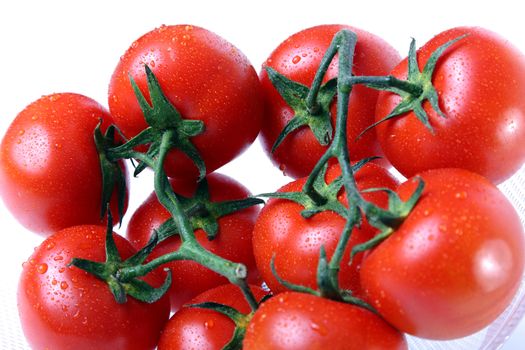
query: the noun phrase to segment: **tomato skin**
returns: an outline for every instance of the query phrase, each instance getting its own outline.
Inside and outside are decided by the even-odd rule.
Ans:
[[[68,228],[58,232],[47,239],[39,246],[24,265],[18,288],[18,304],[20,319],[25,336],[32,349],[77,349],[141,349],[154,349],[161,330],[168,318],[170,307],[168,298],[164,297],[154,304],[146,304],[129,297],[125,304],[117,304],[106,283],[79,268],[67,266],[73,257],[83,258],[98,261],[105,261],[105,227],[86,225]],[[114,233],[116,245],[123,258],[127,258],[135,252],[130,243]],[[144,279],[158,288],[162,282],[159,275],[151,274]]]
[[[336,213],[329,211],[319,213],[308,219],[304,219],[300,213],[304,208],[300,205],[289,200],[273,198],[269,200],[257,219],[253,234],[253,241],[254,253],[257,265],[263,279],[274,293],[285,291],[285,287],[280,284],[274,276],[270,267],[271,259],[275,255],[274,265],[278,274],[283,280],[317,289],[316,273],[321,245],[325,248],[328,258],[333,255],[346,221]],[[339,277],[341,287],[359,294],[360,290],[358,270],[362,259],[362,254],[355,255],[352,265],[348,265],[351,246],[362,243],[372,238],[377,231],[364,221],[361,229],[354,229],[342,262]],[[384,168],[372,163],[368,163],[356,173],[356,179],[359,189],[386,187],[393,189],[397,188],[397,182]],[[306,181],[306,177],[294,181],[281,188],[277,192],[297,192],[301,191]],[[386,207],[388,199],[385,193],[364,193],[364,197],[382,207]],[[339,166],[335,164],[329,168],[326,177],[326,181],[331,182],[341,174]],[[345,194],[342,190],[338,198],[343,204],[347,204]]]
[[[112,76],[109,87],[108,104],[116,124],[129,139],[148,127],[131,86],[128,74],[133,77],[143,94],[149,98],[144,67],[146,63],[156,76],[164,93],[185,119],[196,119],[204,121],[205,131],[191,140],[206,164],[207,173],[211,173],[237,156],[254,141],[260,130],[263,108],[260,86],[256,72],[244,54],[220,36],[203,28],[187,25],[176,25],[172,26],[162,26],[145,34],[133,43],[120,60]],[[169,177],[197,177],[197,170],[192,161],[181,152],[174,149],[167,158],[165,168]]]
[[[524,269],[524,252],[525,245],[523,229],[518,216],[512,206],[500,191],[486,179],[474,173],[460,169],[438,169],[421,173],[425,186],[422,197],[400,228],[368,255],[361,267],[361,282],[369,301],[389,323],[404,332],[429,339],[450,339],[466,336],[483,328],[491,322],[508,306],[520,284]],[[401,185],[397,191],[403,199],[407,199],[415,188],[417,180],[411,179]]]
[[[235,326],[233,321],[226,316],[211,310],[189,307],[184,307],[174,314],[163,329],[159,343],[158,350],[165,350],[189,349],[198,350],[220,350],[228,343],[233,335]],[[219,286],[204,292],[191,300],[188,304],[194,304],[206,302],[214,302],[229,306],[246,315],[250,313],[251,309],[239,288],[232,284],[228,284]],[[260,287],[250,286],[252,292],[258,301],[267,294]]]
[[[318,297],[312,295],[294,292],[287,292],[276,295],[262,304],[249,323],[243,345],[243,349],[248,350],[266,349],[309,350],[324,349],[343,350],[371,350],[408,349],[405,337],[378,316],[363,308]]]
[[[252,249],[252,233],[254,224],[259,211],[259,207],[252,207],[218,218],[219,228],[217,237],[213,240],[209,241],[204,231],[200,229],[194,232],[198,242],[206,249],[226,259],[245,264],[248,269],[250,283],[258,283],[259,275],[255,265]],[[225,278],[193,261],[175,261],[164,265],[159,268],[169,267],[172,273],[172,285],[169,292],[173,311],[177,310],[181,305],[199,294],[214,287],[227,283]],[[158,201],[156,196],[153,192],[136,211],[131,218],[128,226],[127,237],[137,249],[145,245],[155,229],[171,217],[169,213]],[[245,198],[250,195],[247,189],[234,180],[224,175],[216,173],[207,176],[211,202],[215,202]],[[179,236],[173,236],[161,243],[154,249],[149,258],[152,259],[168,253],[177,250],[181,242]],[[186,197],[192,196],[196,186],[193,181],[177,180],[171,179],[170,182],[175,192]]]
[[[306,177],[327,148],[318,143],[313,134],[307,127],[295,131],[286,138],[272,155],[271,149],[281,131],[294,115],[293,111],[282,98],[272,84],[264,68],[268,66],[273,68],[290,79],[309,87],[312,82],[324,54],[336,33],[343,29],[349,29],[355,32],[358,38],[354,60],[354,75],[386,75],[401,59],[396,50],[379,37],[357,28],[343,25],[322,25],[309,28],[292,35],[274,50],[264,64],[260,74],[266,109],[261,132],[261,141],[264,149],[274,164],[280,168],[287,175],[293,178]],[[374,132],[366,134],[356,143],[355,138],[367,127],[372,124],[378,93],[377,91],[363,86],[355,86],[350,96],[349,109],[350,116],[347,131],[347,136],[352,160],[358,160],[367,157],[380,155],[380,149]],[[334,59],[325,77],[325,82],[337,76],[338,61]],[[331,108],[332,124],[335,128],[336,107],[334,102]]]
[[[387,158],[404,176],[409,177],[427,169],[455,167],[462,168],[481,174],[497,184],[513,175],[525,161],[525,101],[522,93],[525,89],[525,56],[503,38],[485,29],[477,27],[461,27],[442,32],[425,44],[418,52],[418,67],[422,68],[434,50],[446,42],[467,33],[468,35],[448,49],[438,61],[433,77],[433,83],[439,95],[439,104],[447,119],[438,116],[426,101],[423,106],[428,115],[435,134],[430,133],[412,112],[382,123],[376,128],[380,144]],[[399,102],[399,96],[383,91],[378,98],[376,120],[383,119]],[[406,59],[391,72],[395,77],[406,77],[407,63]]]
[[[12,122],[3,139],[0,148],[0,194],[6,206],[17,220],[30,231],[46,236],[66,227],[83,224],[98,224],[103,222],[100,217],[102,181],[98,154],[93,138],[94,129],[102,117],[104,124],[103,130],[113,121],[106,109],[90,98],[69,92],[45,96],[28,105]],[[115,192],[110,203],[112,212],[117,217],[117,197]],[[121,163],[124,172],[126,167]]]

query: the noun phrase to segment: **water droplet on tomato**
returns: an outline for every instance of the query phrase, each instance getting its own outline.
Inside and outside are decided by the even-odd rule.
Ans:
[[[152,60],[150,62],[150,68],[154,68],[155,66],[155,62],[156,61]]]
[[[20,129],[18,133],[20,136],[24,135],[25,131],[26,130],[22,129],[21,130]]]
[[[327,334],[328,333],[326,327],[323,326],[316,323],[311,323],[310,326],[311,329],[316,332],[323,336]]]
[[[61,273],[65,272],[65,267],[60,267],[62,268],[59,268],[58,272]]]
[[[299,63],[301,61],[301,57],[297,55],[292,58],[292,63],[295,64]]]
[[[137,41],[135,41],[131,44],[131,48],[136,48],[138,45]]]
[[[55,279],[54,278],[51,282],[52,285],[57,285],[58,281]]]
[[[286,176],[285,170],[286,172],[286,166],[284,164],[280,164],[279,166],[279,170],[283,173],[284,176]]]
[[[186,31],[190,31],[193,30],[193,26],[189,25],[186,25],[185,28]]]
[[[54,257],[53,260],[58,261],[59,261],[63,260],[63,256],[59,255],[58,255]]]
[[[38,120],[39,116],[38,118],[38,115],[33,115],[31,118],[31,120],[35,121]]]
[[[55,243],[54,242],[50,242],[46,245],[46,249],[49,250],[53,249],[55,247]]]
[[[66,281],[62,281],[60,284],[60,288],[63,290],[66,290],[69,286],[67,282]]]
[[[214,321],[210,319],[210,320],[205,321],[204,325],[206,329],[210,329],[214,327]]]
[[[37,272],[41,274],[45,274],[46,273],[48,269],[48,265],[46,263],[42,263],[37,266]]]
[[[455,194],[455,198],[459,199],[463,199],[467,198],[468,195],[467,194],[465,191],[460,191]]]

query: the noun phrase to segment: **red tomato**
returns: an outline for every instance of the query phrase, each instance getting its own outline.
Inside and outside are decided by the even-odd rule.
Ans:
[[[522,93],[525,89],[525,56],[503,38],[485,29],[473,27],[463,27],[442,32],[427,43],[418,51],[418,61],[420,69],[424,66],[432,52],[441,45],[466,33],[466,37],[451,46],[437,62],[432,81],[439,95],[440,106],[447,118],[443,118],[433,111],[428,101],[422,105],[429,116],[434,135],[418,120],[413,112],[390,120],[379,125],[376,129],[381,146],[389,161],[407,178],[427,169],[451,167],[463,168],[480,174],[497,184],[511,176],[525,162],[525,100]],[[399,96],[384,91],[379,97],[376,112],[376,120],[382,119],[400,102]],[[391,72],[396,77],[405,78],[408,71],[406,59]]]
[[[2,141],[0,149],[0,194],[7,207],[22,225],[34,232],[47,236],[58,230],[75,225],[102,223],[100,215],[102,180],[97,150],[93,138],[94,130],[101,117],[107,127],[113,120],[106,109],[90,98],[72,93],[62,93],[42,97],[25,108],[11,124]],[[115,192],[111,202],[112,213],[117,214],[117,197]]]
[[[408,349],[405,337],[375,314],[361,307],[334,301],[307,294],[292,292],[285,292],[274,297],[263,303],[254,315],[248,326],[242,348],[246,350],[269,349],[277,350],[281,349],[320,350],[328,349],[335,350],[371,350]]]
[[[400,56],[393,47],[377,36],[356,28],[340,25],[323,25],[306,29],[291,36],[276,48],[263,65],[271,67],[292,80],[307,86],[310,86],[324,54],[336,33],[343,29],[349,29],[355,32],[358,37],[354,60],[354,75],[386,75],[400,60]],[[312,132],[306,127],[292,132],[272,154],[271,149],[281,131],[294,115],[293,111],[282,98],[271,82],[264,68],[260,74],[265,99],[266,111],[261,132],[261,139],[263,147],[273,162],[288,175],[294,178],[306,177],[327,148],[318,143]],[[355,86],[350,97],[349,107],[348,140],[352,160],[379,155],[379,147],[374,133],[365,134],[359,141],[355,142],[356,137],[367,127],[372,124],[378,93],[377,91],[363,86]],[[326,74],[324,82],[337,76],[338,62],[335,58]],[[332,124],[335,128],[336,107],[334,102],[331,108]]]
[[[18,288],[18,306],[22,327],[27,340],[32,349],[79,349],[155,349],[161,329],[169,317],[169,300],[166,296],[153,304],[142,303],[130,297],[125,304],[117,304],[107,284],[94,276],[76,267],[67,267],[73,257],[105,262],[105,242],[106,228],[102,226],[91,226],[87,225],[67,228],[51,236],[40,245],[24,265]],[[135,251],[126,239],[114,234],[116,245],[123,258],[130,257]],[[163,282],[158,275],[149,274],[144,280],[157,287]]]
[[[524,269],[524,253],[525,245],[523,229],[518,215],[503,194],[485,178],[465,170],[457,169],[439,169],[421,173],[426,186],[421,198],[400,228],[368,255],[361,267],[361,282],[369,301],[389,323],[404,332],[431,339],[449,339],[466,336],[483,328],[495,319],[509,304],[520,284]],[[418,180],[411,179],[400,186],[398,191],[401,198],[407,199],[415,189]]]
[[[130,83],[129,74],[133,77],[143,94],[148,97],[144,65],[148,65],[156,76],[165,95],[181,114],[184,119],[196,119],[204,121],[205,131],[191,140],[206,164],[208,174],[233,159],[254,141],[260,129],[263,107],[257,74],[246,57],[234,46],[219,36],[205,29],[188,25],[176,25],[174,26],[163,26],[147,33],[132,44],[120,60],[111,78],[109,89],[109,107],[117,125],[127,137],[131,138],[147,127],[146,123]],[[196,177],[198,173],[196,168],[187,156],[179,151],[173,150],[166,161],[166,173],[172,177]]]
[[[186,307],[181,309],[175,314],[172,317],[163,329],[159,343],[158,350],[165,350],[190,349],[197,350],[220,350],[229,342],[233,335],[235,327],[234,322],[228,317],[218,312],[199,308]],[[190,304],[194,304],[206,302],[213,302],[232,307],[241,313],[246,315],[250,313],[251,309],[239,288],[231,283],[214,288],[203,293],[191,300]],[[260,300],[266,293],[259,287],[252,286],[251,289],[256,299]]]
[[[256,222],[253,234],[253,241],[254,253],[257,265],[263,279],[275,294],[287,289],[275,279],[270,266],[272,257],[275,255],[274,265],[279,276],[287,281],[317,289],[316,271],[319,259],[320,247],[324,246],[328,259],[333,255],[345,224],[345,219],[334,212],[330,211],[321,212],[308,219],[303,218],[300,213],[304,208],[299,204],[289,200],[281,199],[270,199],[261,212]],[[356,294],[360,291],[358,270],[362,259],[362,254],[357,254],[350,266],[349,259],[351,247],[364,242],[372,238],[377,231],[365,222],[360,229],[354,228],[341,267],[339,277],[341,288],[353,290]],[[375,164],[369,163],[356,173],[356,180],[360,189],[387,187],[393,189],[397,188],[397,182],[385,169]],[[376,192],[364,194],[366,199],[373,202],[382,207],[387,207],[387,197],[385,193]],[[281,188],[278,192],[297,192],[301,191],[306,181],[306,177],[290,183]],[[341,174],[339,166],[331,166],[327,172],[326,181],[331,182]],[[340,201],[347,204],[345,193],[341,190]]]
[[[259,278],[252,251],[252,234],[254,223],[259,211],[258,207],[252,207],[218,218],[219,228],[217,237],[213,241],[208,240],[205,232],[199,229],[195,231],[196,238],[204,248],[226,259],[245,264],[248,269],[250,282],[258,282]],[[172,271],[172,284],[169,292],[173,310],[177,310],[181,305],[197,295],[211,288],[227,283],[225,278],[193,261],[176,261],[166,264]],[[152,193],[136,211],[130,220],[127,231],[127,237],[136,248],[143,247],[148,241],[154,230],[171,217],[167,210],[158,202],[156,195]],[[248,190],[232,179],[221,174],[214,173],[207,177],[211,201],[215,202],[245,198],[249,196]],[[173,236],[162,242],[154,249],[150,256],[151,260],[167,253],[177,250],[181,242],[179,236]],[[172,187],[176,193],[191,198],[196,187],[195,183],[191,181],[179,181],[171,180]],[[164,269],[164,265],[159,268]]]

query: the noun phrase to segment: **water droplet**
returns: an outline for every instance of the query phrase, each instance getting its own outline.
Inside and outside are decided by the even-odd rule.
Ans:
[[[69,286],[67,282],[66,281],[62,281],[60,284],[60,288],[63,290],[66,290]]]
[[[41,274],[45,274],[46,273],[48,269],[48,265],[46,263],[42,263],[37,266],[37,272]]]
[[[189,34],[185,34],[181,37],[185,40],[189,40],[191,37]]]
[[[52,285],[57,285],[58,281],[55,279],[54,278],[51,282]]]
[[[295,64],[299,63],[301,61],[301,57],[296,55],[296,57],[295,55],[292,59],[292,63]]]
[[[55,243],[54,242],[50,242],[46,245],[46,249],[49,250],[53,249],[55,247]]]
[[[135,41],[131,44],[131,48],[136,48],[138,45],[137,41]]]
[[[39,117],[37,115],[33,115],[31,118],[31,120],[35,121],[38,120]]]
[[[156,61],[152,60],[150,62],[150,68],[154,68],[155,66],[155,62]]]
[[[204,324],[205,328],[208,329],[213,328],[214,326],[214,321],[210,319],[211,320],[207,320]]]
[[[460,191],[455,194],[455,198],[459,199],[463,199],[467,198],[468,195],[467,194],[465,191]]]
[[[59,100],[60,96],[59,94],[53,94],[55,95],[51,95],[50,94],[49,99],[51,102],[55,102],[55,101]]]
[[[286,171],[285,173],[286,169],[286,166],[284,164],[280,164],[279,167],[279,169],[283,174],[284,175],[286,176]]]
[[[326,328],[323,326],[316,323],[311,323],[310,326],[311,329],[316,332],[323,336],[327,334],[328,333]]]
[[[20,136],[24,135],[25,131],[26,130],[22,129],[21,130],[20,129],[18,133]]]
[[[193,26],[189,25],[186,25],[185,28],[186,31],[190,31],[193,30]]]

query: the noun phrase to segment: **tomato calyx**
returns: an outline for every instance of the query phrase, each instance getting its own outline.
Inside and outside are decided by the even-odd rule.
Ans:
[[[294,110],[294,116],[285,126],[278,136],[272,147],[271,152],[273,153],[290,133],[304,126],[308,126],[319,143],[324,146],[328,145],[332,139],[333,129],[331,121],[330,106],[336,93],[337,82],[335,78],[330,80],[321,86],[314,81],[311,88],[297,82],[291,80],[270,66],[266,66],[265,69],[271,82],[284,100]]]
[[[162,137],[167,131],[171,131],[170,134],[169,144],[170,148],[176,148],[180,150],[184,153],[193,161],[199,172],[199,181],[206,175],[206,167],[202,158],[190,139],[204,132],[205,126],[201,120],[195,120],[183,119],[181,115],[178,111],[167,98],[163,92],[158,81],[148,65],[145,65],[148,89],[151,105],[144,96],[131,75],[129,77],[133,89],[145,119],[149,126],[122,146],[111,149],[108,152],[111,157],[116,158],[129,158],[129,153],[133,154],[133,148],[145,144],[150,144],[146,154],[151,159],[158,157],[160,149],[160,144]],[[134,175],[136,176],[148,166],[145,162],[141,162],[135,168]]]
[[[234,323],[235,327],[232,337],[226,345],[221,349],[226,350],[237,350],[242,349],[242,343],[244,339],[247,327],[255,312],[254,310],[248,314],[243,314],[236,309],[230,306],[214,302],[204,302],[202,303],[185,305],[185,307],[206,309],[218,312],[227,317]],[[258,302],[258,306],[261,304],[271,296],[267,295]]]
[[[379,77],[368,77],[362,76],[353,78],[353,83],[363,84],[367,86],[375,89],[388,91],[397,94],[401,97],[401,102],[385,117],[366,128],[358,137],[359,138],[366,132],[376,126],[388,120],[402,115],[412,110],[420,122],[433,134],[434,130],[430,122],[429,117],[423,106],[424,101],[428,101],[435,112],[442,118],[448,118],[439,106],[439,97],[435,88],[432,83],[433,74],[437,63],[439,59],[448,48],[468,35],[469,34],[465,34],[449,41],[437,48],[431,55],[422,70],[419,69],[415,40],[412,38],[408,56],[408,70],[406,80],[401,80],[393,76]]]
[[[117,192],[118,210],[119,223],[121,223],[123,217],[126,198],[126,178],[122,168],[120,166],[116,160],[111,160],[108,156],[106,151],[116,144],[115,135],[115,131],[118,131],[114,125],[110,125],[107,129],[104,135],[101,130],[102,120],[100,120],[94,131],[94,139],[99,157],[100,166],[102,177],[101,211],[99,216],[102,218],[106,215],[106,211],[115,188]]]
[[[73,258],[68,266],[74,266],[83,270],[106,282],[108,285],[117,303],[122,304],[127,301],[127,294],[140,301],[148,303],[153,303],[160,299],[167,291],[171,283],[171,274],[168,270],[166,278],[162,286],[155,288],[151,286],[146,282],[135,277],[127,279],[119,278],[119,270],[124,267],[132,266],[143,263],[158,242],[155,234],[147,245],[129,258],[123,261],[118,251],[113,237],[112,226],[112,218],[108,208],[108,221],[105,244],[106,254],[106,262],[97,262],[80,258]]]
[[[265,203],[262,199],[250,197],[244,199],[218,202],[211,202],[207,179],[204,178],[198,185],[193,197],[186,197],[176,194],[186,215],[188,216],[194,231],[200,229],[205,231],[209,240],[214,240],[219,232],[218,218],[252,206]],[[163,223],[157,230],[158,241],[159,243],[177,233],[177,225],[172,217]]]

